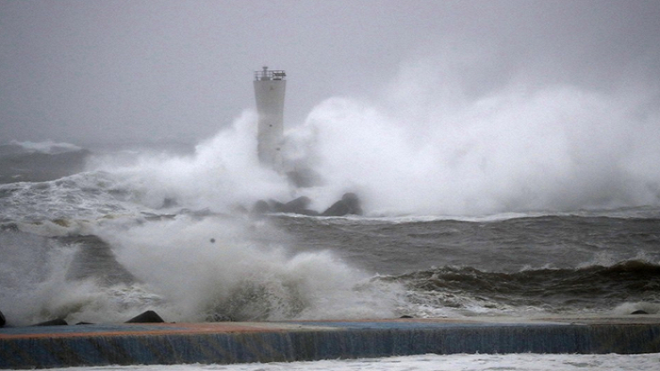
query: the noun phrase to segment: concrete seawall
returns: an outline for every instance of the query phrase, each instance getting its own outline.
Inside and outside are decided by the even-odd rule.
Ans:
[[[490,318],[474,319],[408,319],[347,321],[224,323],[178,324],[125,324],[0,328],[0,368],[11,369],[114,365],[153,364],[274,362],[422,354],[483,353],[660,353],[660,316],[631,316],[618,318],[563,318],[541,319]]]

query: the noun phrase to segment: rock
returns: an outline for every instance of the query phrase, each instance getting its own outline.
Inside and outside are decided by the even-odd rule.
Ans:
[[[353,193],[347,193],[343,195],[341,200],[335,203],[327,209],[320,215],[325,216],[334,216],[357,215],[362,215],[363,212],[360,206],[360,202],[358,196]]]
[[[312,200],[305,196],[301,196],[287,203],[280,206],[280,210],[277,212],[288,213],[293,213],[297,214],[314,216],[318,215],[318,212],[308,209],[309,204],[310,204]]]
[[[644,315],[649,314],[649,313],[643,310],[637,310],[631,313],[633,315]]]
[[[125,322],[128,323],[163,323],[164,321],[157,313],[151,310],[147,311],[146,311],[139,315]]]
[[[308,207],[312,200],[305,196],[301,196],[287,203],[283,206],[283,212],[299,213],[299,212],[304,210]]]
[[[311,216],[334,216],[357,215],[362,215],[363,212],[361,208],[358,196],[354,193],[345,193],[342,198],[322,213],[307,208],[311,204],[312,200],[305,196],[299,197],[291,201],[284,203],[272,199],[267,201],[261,200],[257,201],[252,208],[251,215],[256,216],[261,216],[267,213],[290,213]]]
[[[55,238],[59,242],[66,245],[77,245],[75,252],[66,272],[65,278],[70,281],[80,281],[91,279],[104,286],[110,286],[118,284],[132,284],[138,280],[122,265],[118,262],[111,246],[99,237],[95,235],[69,235]]]
[[[270,212],[282,212],[285,206],[285,204],[276,200],[270,199],[268,202]]]
[[[313,216],[319,215],[319,213],[313,210],[307,208],[311,201],[308,197],[302,196],[291,201],[284,203],[272,199],[267,202],[263,200],[260,200],[255,203],[250,214],[259,216],[268,213],[290,213]]]
[[[69,324],[63,319],[55,319],[50,321],[42,322],[31,326],[65,326]]]
[[[6,320],[3,313],[0,310],[0,327],[2,327],[6,324]]]

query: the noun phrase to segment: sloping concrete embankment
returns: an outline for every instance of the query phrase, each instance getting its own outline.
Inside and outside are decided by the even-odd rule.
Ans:
[[[547,320],[487,319],[477,320],[421,319],[264,323],[145,324],[90,325],[10,328],[0,328],[0,368],[7,369],[147,364],[216,363],[223,364],[234,363],[313,360],[347,358],[378,357],[432,353],[441,354],[464,353],[611,353],[660,353],[660,317],[631,318],[567,318]]]

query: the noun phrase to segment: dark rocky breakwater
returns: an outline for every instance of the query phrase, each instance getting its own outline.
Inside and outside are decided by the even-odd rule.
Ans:
[[[362,215],[363,213],[359,197],[354,193],[344,193],[341,199],[336,202],[322,212],[310,209],[309,206],[312,202],[310,198],[303,196],[297,198],[291,201],[284,203],[274,200],[260,200],[255,203],[252,209],[252,214],[261,215],[268,213],[287,213],[311,216],[323,216],[334,217],[350,215]]]

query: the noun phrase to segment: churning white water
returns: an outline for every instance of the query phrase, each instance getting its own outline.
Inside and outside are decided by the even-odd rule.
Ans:
[[[143,371],[161,370],[170,371],[190,371],[215,370],[240,371],[311,370],[335,370],[339,371],[362,370],[405,371],[409,370],[430,371],[477,371],[498,370],[551,371],[560,370],[564,371],[579,370],[647,371],[656,370],[660,359],[660,354],[622,355],[613,354],[601,355],[537,354],[477,355],[460,354],[454,355],[438,355],[428,354],[424,355],[370,359],[340,360],[330,360],[311,362],[271,363],[265,364],[205,365],[137,366],[116,366],[85,368],[67,368],[58,370],[110,370]]]
[[[653,168],[651,159],[660,160],[660,116],[657,110],[649,110],[643,97],[626,91],[603,93],[565,85],[538,87],[515,83],[485,96],[471,99],[461,94],[461,86],[446,74],[417,66],[394,84],[390,94],[375,102],[344,98],[332,98],[318,105],[310,114],[302,130],[308,130],[307,135],[296,134],[310,142],[306,155],[335,188],[354,188],[364,195],[368,210],[374,213],[446,214],[459,215],[541,210],[574,210],[586,208],[604,208],[657,204],[660,193],[660,176]]]
[[[286,235],[278,241],[268,237],[279,233],[264,223],[250,224],[210,217],[200,221],[183,217],[175,220],[149,223],[116,233],[106,231],[102,236],[115,246],[118,261],[155,292],[167,297],[168,302],[161,309],[164,315],[174,320],[198,321],[213,320],[216,313],[237,320],[272,320],[292,318],[349,318],[390,317],[400,291],[399,285],[370,282],[370,274],[351,266],[330,251],[304,252],[293,254],[285,247]]]

